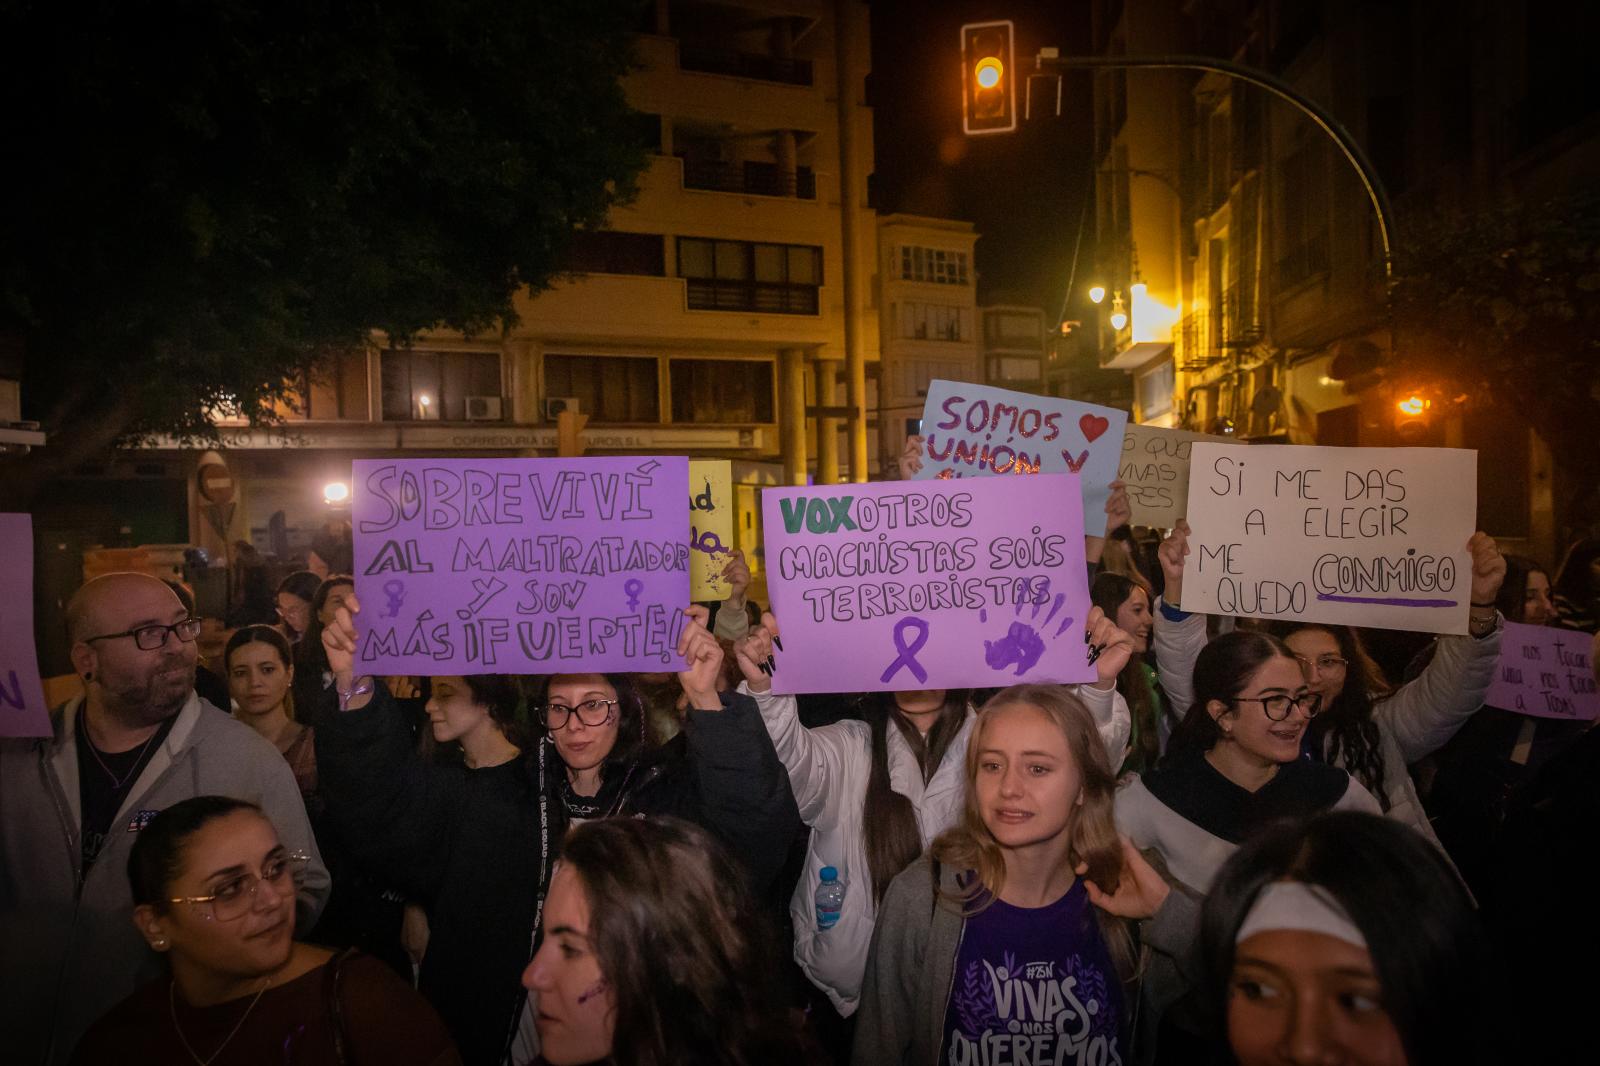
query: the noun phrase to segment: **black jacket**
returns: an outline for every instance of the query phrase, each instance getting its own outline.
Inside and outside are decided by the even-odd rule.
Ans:
[[[551,754],[543,772],[533,756],[483,770],[425,764],[417,755],[405,720],[380,683],[369,706],[352,712],[325,711],[318,721],[318,775],[330,816],[370,874],[423,902],[430,917],[430,941],[421,972],[421,990],[439,1011],[469,1066],[498,1066],[525,999],[519,978],[529,959],[538,913],[567,822],[558,792],[560,764]],[[799,820],[786,775],[752,699],[728,692],[722,712],[690,711],[680,737],[641,756],[617,802],[617,814],[669,814],[696,822],[722,839],[747,868],[752,888],[761,894],[778,873]]]

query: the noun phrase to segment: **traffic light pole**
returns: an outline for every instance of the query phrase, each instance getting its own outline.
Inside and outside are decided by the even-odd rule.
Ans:
[[[1295,107],[1310,119],[1337,144],[1361,181],[1376,214],[1383,255],[1386,288],[1392,287],[1394,266],[1391,242],[1393,227],[1393,210],[1387,191],[1370,159],[1360,145],[1335,116],[1291,85],[1264,71],[1226,60],[1203,56],[1183,55],[1092,57],[1086,56],[1061,56],[1058,49],[1041,49],[1036,58],[1036,70],[1057,73],[1071,69],[1185,69],[1219,73],[1261,88]]]

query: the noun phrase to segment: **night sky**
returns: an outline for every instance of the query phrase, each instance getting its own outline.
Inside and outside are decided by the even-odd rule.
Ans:
[[[873,66],[871,97],[875,110],[877,208],[881,214],[900,211],[973,221],[982,237],[977,247],[980,301],[1017,302],[1043,307],[1052,320],[1061,306],[1080,220],[1086,225],[1076,288],[1085,289],[1092,262],[1093,214],[1082,214],[1091,184],[1092,115],[1088,74],[1067,74],[1061,119],[1054,118],[1054,95],[1047,97],[1041,117],[1039,92],[1047,83],[1036,84],[1035,116],[1015,133],[967,138],[961,129],[959,28],[963,23],[1008,18],[1015,21],[1017,66],[1027,73],[1040,46],[1058,45],[1064,54],[1087,51],[1090,6],[1083,0],[872,0]]]

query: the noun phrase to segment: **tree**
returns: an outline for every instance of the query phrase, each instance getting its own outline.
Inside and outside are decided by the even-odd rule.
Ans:
[[[1600,195],[1587,191],[1550,201],[1508,204],[1476,216],[1433,219],[1406,236],[1394,292],[1400,346],[1393,364],[1481,400],[1492,400],[1521,415],[1550,447],[1557,465],[1558,505],[1564,505],[1569,525],[1582,525],[1600,518],[1600,465],[1595,462],[1595,440],[1600,421]]]
[[[476,333],[514,322],[513,298],[524,286],[539,291],[557,274],[573,230],[601,224],[611,206],[630,197],[645,156],[618,81],[630,64],[637,0],[429,0],[425,3],[295,0],[104,0],[62,5],[0,0],[0,37],[5,38],[11,188],[0,233],[0,342],[22,352],[24,410],[51,434],[48,447],[0,468],[13,499],[108,447],[160,433],[204,439],[212,405],[231,404],[253,419],[265,418],[294,376],[382,330],[401,341],[434,326]]]

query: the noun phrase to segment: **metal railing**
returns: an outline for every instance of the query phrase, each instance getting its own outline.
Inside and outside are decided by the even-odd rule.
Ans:
[[[775,164],[759,162],[713,162],[681,157],[683,164],[683,184],[686,189],[705,190],[814,200],[816,196],[815,174],[810,168],[799,168],[792,174],[780,171]]]
[[[804,59],[788,59],[680,41],[679,64],[681,70],[726,75],[803,86],[813,85],[812,61]]]

